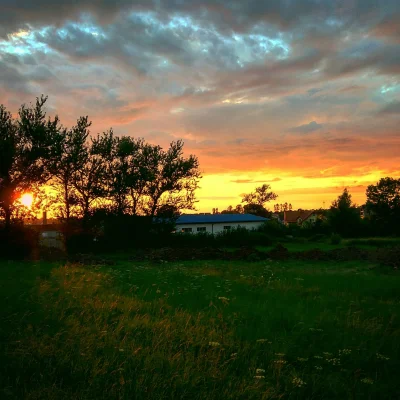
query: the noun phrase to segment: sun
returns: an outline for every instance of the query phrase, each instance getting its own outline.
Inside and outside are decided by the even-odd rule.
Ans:
[[[30,193],[26,193],[22,195],[20,199],[21,204],[29,208],[31,208],[33,201],[33,195]]]

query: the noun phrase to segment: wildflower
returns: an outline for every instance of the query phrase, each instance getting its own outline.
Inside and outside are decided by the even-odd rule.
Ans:
[[[233,353],[232,352],[231,357],[236,357],[237,355],[237,353]]]
[[[364,378],[360,380],[362,381],[360,382],[364,382],[363,383],[372,385],[374,382],[372,379],[368,378]]]
[[[351,350],[349,349],[342,349],[344,350],[339,350],[339,356],[343,355],[347,355],[351,354]]]
[[[333,365],[340,365],[340,359],[336,358],[330,358],[332,359],[327,359],[327,362],[332,364]]]
[[[216,347],[220,346],[220,343],[218,342],[209,342],[209,346]]]
[[[301,362],[305,362],[308,361],[308,358],[304,358],[298,357],[297,360]]]
[[[301,379],[297,377],[294,377],[292,381],[292,384],[296,387],[301,387],[307,384],[305,383],[307,382],[305,382]]]
[[[287,361],[283,360],[274,360],[275,365],[276,364],[278,364],[282,365],[287,363]]]
[[[323,352],[324,355],[327,356],[332,356],[332,353],[327,352]]]
[[[265,370],[263,369],[256,369],[256,374],[266,373],[265,372]]]
[[[317,370],[321,370],[324,368],[321,366],[315,366],[315,369]]]
[[[218,299],[226,302],[230,300],[229,298],[225,297],[218,297]]]
[[[255,379],[265,379],[265,376],[259,375],[254,376]]]
[[[161,293],[161,290],[157,289],[156,293],[158,294]]]
[[[384,360],[389,360],[390,358],[383,355],[379,353],[376,353],[376,357],[379,359]]]
[[[124,352],[124,349],[120,348],[119,350],[120,352]]]

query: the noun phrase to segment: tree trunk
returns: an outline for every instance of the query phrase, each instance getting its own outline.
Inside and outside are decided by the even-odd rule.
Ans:
[[[9,205],[5,205],[7,206],[4,206],[5,218],[5,227],[6,231],[9,231],[11,226],[11,209]]]
[[[64,196],[65,210],[66,222],[69,222],[70,218],[70,205],[69,198],[68,187],[65,183],[64,188]]]

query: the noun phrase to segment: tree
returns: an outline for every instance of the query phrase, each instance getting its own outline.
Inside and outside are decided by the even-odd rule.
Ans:
[[[328,221],[331,227],[335,233],[338,233],[344,236],[351,236],[356,235],[359,233],[361,222],[361,217],[356,205],[352,202],[351,195],[346,187],[343,192],[337,199],[333,201],[328,214]]]
[[[264,184],[261,186],[256,188],[254,192],[247,194],[242,195],[242,203],[253,204],[257,204],[263,206],[268,202],[274,200],[279,196],[270,190],[271,188],[269,184]]]
[[[142,200],[144,195],[144,190],[148,181],[151,177],[148,171],[151,170],[153,165],[149,156],[149,149],[150,145],[146,144],[143,139],[137,139],[127,136],[115,137],[113,131],[109,130],[93,140],[93,152],[102,156],[104,165],[104,178],[107,183],[108,189],[107,197],[113,202],[116,213],[119,215],[130,213],[136,215],[143,210]]]
[[[44,108],[47,98],[43,96],[36,99],[36,104],[29,107],[22,105],[18,113],[18,118],[14,119],[12,115],[4,106],[0,104],[0,207],[5,221],[6,229],[10,226],[16,202],[24,191],[30,191],[33,187],[44,183],[49,179],[48,162],[51,156],[51,147],[60,128],[58,117],[46,119]]]
[[[52,148],[52,155],[50,165],[51,181],[49,182],[55,193],[55,198],[53,202],[57,205],[58,213],[60,218],[68,222],[72,216],[78,216],[78,194],[74,185],[76,174],[84,168],[88,157],[87,140],[89,133],[88,129],[91,125],[87,117],[80,117],[77,121],[76,125],[70,129],[63,129],[57,132]]]
[[[259,204],[247,204],[243,207],[244,209],[244,213],[249,214],[251,214],[262,217],[267,218],[271,216],[271,212],[266,209],[266,208]]]
[[[366,193],[367,198],[366,207],[365,207],[367,216],[372,222],[376,224],[381,233],[399,233],[400,213],[400,179],[395,179],[390,177],[386,177],[379,180],[378,184],[368,186]]]
[[[230,204],[230,206],[228,206],[226,210],[222,210],[221,213],[222,214],[236,214],[240,213],[235,209],[237,208],[233,208]]]
[[[158,146],[153,147],[153,161],[149,170],[149,179],[144,190],[146,198],[146,202],[144,211],[147,215],[154,216],[158,208],[166,204],[173,206],[178,210],[187,209],[194,209],[195,199],[195,191],[198,187],[198,182],[201,177],[198,160],[196,156],[192,155],[186,158],[183,155],[183,141],[179,140],[171,143],[169,148],[165,151]]]
[[[244,212],[244,209],[242,205],[240,204],[238,204],[235,208],[236,213],[241,214],[245,213]]]
[[[80,208],[80,215],[86,220],[89,216],[95,201],[106,196],[107,191],[107,187],[104,183],[104,161],[100,155],[93,152],[91,147],[87,146],[85,154],[85,161],[81,169],[75,171],[72,177],[72,185],[76,192],[76,196],[77,202]]]
[[[242,203],[247,203],[243,208],[245,213],[248,213],[264,217],[269,216],[270,212],[264,207],[267,202],[275,200],[279,196],[270,190],[271,188],[269,184],[265,184],[256,188],[254,192],[247,194],[242,195]]]

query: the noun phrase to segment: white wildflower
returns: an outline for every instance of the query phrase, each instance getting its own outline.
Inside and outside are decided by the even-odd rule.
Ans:
[[[210,341],[209,344],[209,346],[216,347],[220,346],[220,344],[221,343],[217,342]]]
[[[386,361],[390,359],[390,358],[379,353],[376,353],[376,357],[379,359],[383,360],[387,360]]]
[[[301,387],[307,384],[305,383],[307,382],[305,382],[301,379],[297,377],[294,377],[292,381],[292,384],[296,387]]]
[[[323,367],[318,365],[314,367],[316,368],[314,369],[318,370],[322,370],[323,368]]]
[[[372,385],[374,382],[372,379],[368,378],[364,378],[360,380],[362,381],[360,382],[362,382],[366,384]]]
[[[332,364],[333,365],[340,365],[340,359],[336,358],[331,358],[326,360],[327,362]]]
[[[265,379],[265,376],[259,375],[254,376],[255,379]]]
[[[304,358],[298,357],[297,360],[301,362],[305,362],[308,361],[308,358]]]
[[[260,368],[261,369],[256,369],[256,374],[260,374],[265,373],[265,370]]]

